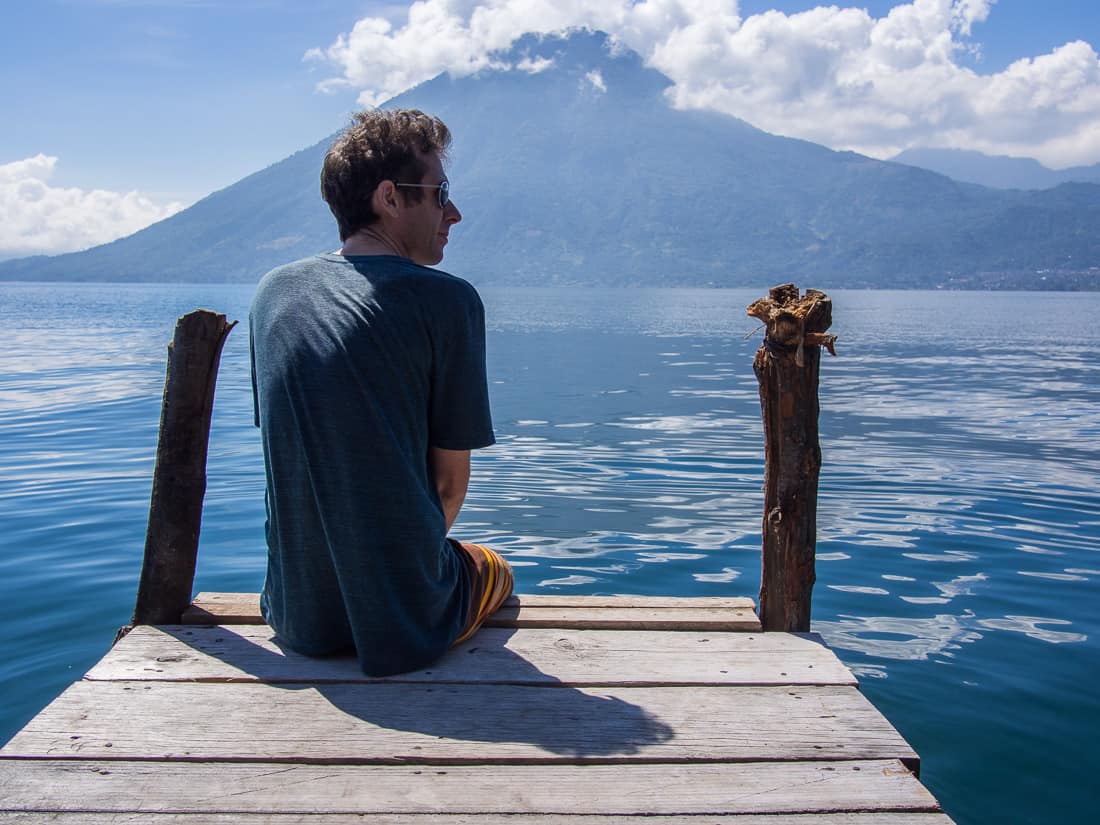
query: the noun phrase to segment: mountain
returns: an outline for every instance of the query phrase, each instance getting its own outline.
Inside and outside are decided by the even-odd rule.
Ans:
[[[1100,183],[1100,163],[1089,166],[1079,166],[1055,171],[1030,158],[987,155],[973,150],[921,148],[912,148],[893,156],[892,161],[934,171],[957,180],[1000,189],[1047,189],[1069,182]]]
[[[127,281],[170,282],[251,281],[273,266],[314,252],[334,249],[340,246],[333,221],[319,194],[318,174],[328,141],[297,153],[218,192],[213,193],[187,209],[127,237],[80,252],[51,256],[40,256],[0,262],[0,280]]]
[[[395,98],[388,106],[415,106],[440,115],[456,135],[448,174],[464,220],[452,232],[444,267],[478,284],[765,285],[791,280],[819,287],[1045,286],[1064,284],[1060,273],[1076,273],[1072,286],[1100,285],[1100,248],[1100,185],[1067,184],[1042,192],[999,191],[956,181],[933,172],[765,133],[736,118],[712,112],[672,110],[664,95],[671,82],[631,52],[611,49],[601,33],[575,32],[565,37],[523,38],[502,60],[552,66],[536,73],[492,70],[461,79],[444,74]],[[339,246],[334,223],[318,194],[318,173],[328,138],[136,234],[84,252],[0,263],[0,279],[160,281],[254,281],[273,265]]]

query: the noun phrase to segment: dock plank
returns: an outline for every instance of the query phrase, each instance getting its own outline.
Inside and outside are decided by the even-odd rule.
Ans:
[[[184,624],[265,624],[260,609],[260,595],[256,593],[216,592],[201,592],[194,597],[191,604],[184,612],[180,621]]]
[[[641,630],[656,630],[667,629],[760,632],[761,628],[758,618],[752,608],[732,608],[648,607],[641,606],[621,607],[535,607],[506,605],[487,619],[484,626],[530,628],[542,627]]]
[[[749,597],[642,596],[633,594],[619,595],[578,595],[558,593],[541,594],[512,594],[505,602],[505,606],[556,607],[630,607],[635,606],[658,607],[756,608],[754,600]],[[202,591],[194,597],[193,606],[227,609],[234,604],[244,612],[259,614],[259,594],[255,592]]]
[[[632,631],[486,628],[428,668],[382,679],[386,681],[642,686],[697,684],[816,685],[857,685],[853,675],[815,634],[758,634],[679,631]],[[308,658],[282,648],[267,625],[238,625],[214,627],[188,626],[136,627],[87,673],[92,680],[256,681],[379,682],[362,674],[354,657]]]
[[[871,759],[890,758],[916,762],[917,754],[856,688],[806,687],[563,688],[498,685],[357,684],[303,685],[113,682],[76,682],[0,750],[0,757],[137,758],[361,764],[380,763],[426,763],[441,764],[535,762],[734,761]]]
[[[711,815],[698,825],[951,825],[951,820],[942,813],[920,812],[880,812],[850,813]],[[537,814],[374,814],[368,825],[638,825],[639,818],[630,816]],[[311,825],[318,825],[320,817],[315,814],[243,813],[161,813],[156,816],[156,825]],[[0,808],[5,825],[134,825],[145,820],[146,814],[139,812],[9,812]],[[324,825],[365,825],[362,814],[323,814]],[[645,816],[643,825],[689,825],[682,816]]]
[[[434,766],[430,768],[407,766],[290,765],[263,763],[204,763],[58,760],[7,760],[0,772],[0,797],[9,810],[140,811],[145,817],[158,812],[330,814],[527,814],[568,815],[581,813],[624,816],[939,811],[936,801],[899,761],[622,765],[564,765]]]
[[[753,598],[743,597],[696,597],[621,595],[577,595],[558,593],[546,594],[514,594],[505,602],[505,606],[546,607],[648,607],[678,607],[735,609],[740,608],[756,609]]]
[[[910,746],[862,695],[852,674],[815,634],[760,633],[749,599],[522,595],[512,599],[497,621],[426,669],[385,679],[364,677],[352,656],[312,659],[284,650],[259,615],[257,594],[209,593],[198,596],[187,626],[135,627],[97,665],[0,749],[0,821],[99,825],[142,820],[164,825],[336,823],[492,825],[624,825],[644,816],[648,825],[872,825],[951,825],[915,772],[920,762]]]
[[[527,595],[512,596],[485,624],[489,627],[571,627],[578,628],[720,630],[759,632],[761,628],[750,598],[631,597]],[[258,594],[202,592],[183,615],[182,624],[263,624]]]

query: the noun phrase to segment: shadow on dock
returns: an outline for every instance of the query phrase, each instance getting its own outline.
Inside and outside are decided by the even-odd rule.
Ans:
[[[417,733],[438,740],[526,744],[560,755],[563,762],[592,759],[615,761],[616,756],[627,757],[671,740],[673,729],[645,709],[595,688],[577,689],[544,672],[506,646],[516,629],[483,630],[463,646],[450,650],[435,666],[411,673],[377,679],[362,675],[353,654],[311,659],[289,650],[272,632],[260,643],[224,628],[162,627],[161,631],[194,649],[204,658],[214,658],[239,675],[215,681],[256,682],[288,691],[313,691],[345,716],[379,729]],[[486,657],[493,661],[492,671],[507,680],[471,685],[461,659],[477,660],[477,670],[483,673]]]

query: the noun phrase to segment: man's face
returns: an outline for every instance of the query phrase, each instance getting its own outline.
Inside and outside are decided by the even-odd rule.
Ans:
[[[404,208],[397,228],[399,232],[408,257],[418,264],[429,266],[437,264],[442,261],[450,227],[461,220],[461,215],[452,200],[442,209],[439,205],[439,190],[434,187],[418,190],[422,196],[419,203],[413,203],[413,197],[404,197]],[[421,157],[427,170],[419,183],[435,187],[446,180],[441,160],[437,153],[431,152]],[[409,194],[412,190],[406,190],[400,190]]]

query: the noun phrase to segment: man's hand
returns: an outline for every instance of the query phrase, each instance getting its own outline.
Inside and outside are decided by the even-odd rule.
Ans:
[[[470,450],[450,450],[434,447],[429,449],[429,464],[443,508],[446,521],[446,527],[449,532],[461,508],[467,491],[470,474]]]

